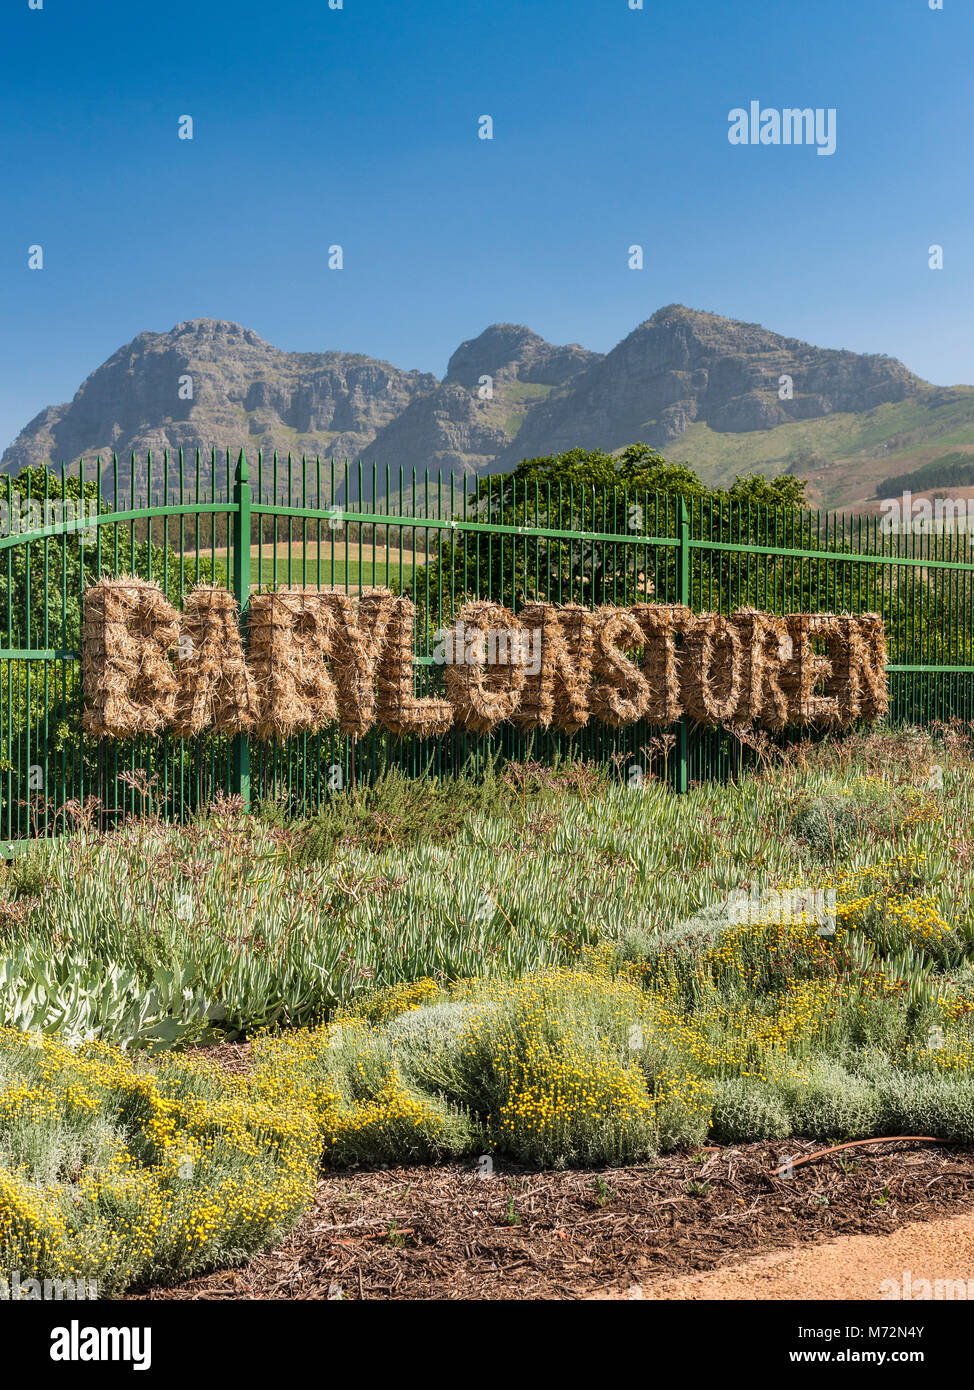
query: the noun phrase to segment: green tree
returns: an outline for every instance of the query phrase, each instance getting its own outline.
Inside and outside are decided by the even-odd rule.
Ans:
[[[800,529],[805,483],[795,478],[740,477],[729,490],[708,488],[686,464],[671,464],[656,450],[637,442],[616,455],[581,448],[523,461],[510,473],[485,477],[476,481],[466,507],[465,520],[507,528],[492,535],[458,529],[441,544],[435,559],[415,574],[410,590],[430,630],[449,621],[468,598],[489,596],[516,609],[531,600],[625,605],[649,599],[671,600],[676,597],[676,547],[656,544],[640,537],[676,538],[682,504],[687,510],[692,534],[722,541],[767,535],[770,543],[781,544],[790,519],[792,530]],[[732,567],[724,555],[694,550],[693,563],[696,589],[726,592]],[[519,534],[519,528],[552,532],[542,537]]]
[[[470,523],[505,528],[491,533],[455,528],[429,565],[416,572],[410,590],[419,610],[420,634],[451,623],[462,604],[472,597],[490,597],[516,610],[534,599],[591,606],[677,599],[677,547],[640,538],[676,538],[683,506],[692,541],[689,565],[689,605],[696,611],[729,612],[744,605],[776,613],[805,611],[880,612],[886,623],[890,662],[965,664],[974,657],[974,645],[967,621],[969,579],[932,568],[857,562],[849,558],[861,551],[900,553],[893,542],[858,523],[807,511],[805,480],[790,476],[740,475],[728,489],[707,487],[687,465],[673,465],[655,450],[637,442],[616,455],[582,448],[523,461],[512,472],[480,478],[472,487],[463,516]],[[546,537],[520,533],[520,529],[549,531]],[[813,558],[808,552],[824,552],[828,558]]]
[[[67,514],[85,518],[110,517],[113,508],[99,495],[96,481],[73,474],[63,478],[45,468],[31,467],[6,480],[0,491],[1,535],[12,542],[0,550],[0,649],[64,652],[63,659],[0,659],[0,807],[23,801],[31,767],[58,768],[61,781],[70,785],[94,756],[94,740],[79,737],[82,705],[79,663],[73,657],[80,647],[83,591],[100,576],[134,574],[160,582],[178,607],[185,589],[198,581],[227,583],[226,566],[207,557],[184,557],[171,545],[151,538],[147,522],[106,524],[71,531],[55,530],[48,518],[61,522]],[[34,539],[17,538],[41,530]]]

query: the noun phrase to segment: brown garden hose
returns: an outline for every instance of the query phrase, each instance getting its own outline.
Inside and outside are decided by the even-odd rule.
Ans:
[[[958,1142],[939,1139],[927,1136],[890,1136],[851,1141],[815,1152],[804,1157],[788,1160],[777,1168],[771,1171],[771,1176],[780,1177],[787,1170],[812,1162],[824,1156],[854,1147],[900,1142],[917,1143],[935,1143],[948,1145]]]

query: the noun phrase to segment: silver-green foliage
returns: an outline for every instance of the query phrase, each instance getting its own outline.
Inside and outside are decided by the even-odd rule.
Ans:
[[[181,975],[158,966],[147,986],[135,970],[98,957],[93,959],[76,952],[62,956],[46,953],[33,942],[0,960],[0,1026],[31,1032],[56,1033],[72,1044],[96,1038],[123,1047],[163,1048],[195,1035],[223,1017],[223,1009],[192,988],[190,970]]]

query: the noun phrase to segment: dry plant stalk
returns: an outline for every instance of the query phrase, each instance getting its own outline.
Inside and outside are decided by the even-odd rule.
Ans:
[[[173,720],[178,680],[168,654],[179,636],[180,616],[157,583],[131,576],[101,579],[84,592],[81,646],[82,688],[87,707],[82,716],[82,728],[101,737],[124,739],[159,732]]]
[[[325,662],[330,647],[331,619],[329,611],[322,605],[317,591],[292,588],[251,596],[248,611],[248,659],[258,698],[257,736],[263,740],[285,739],[298,733],[316,731],[337,718],[336,686]]]
[[[407,597],[396,597],[393,602],[378,670],[377,699],[377,714],[381,725],[397,736],[414,735],[421,739],[445,734],[453,725],[453,707],[447,699],[415,696],[413,654],[415,606]]]
[[[629,610],[639,625],[644,637],[644,655],[641,669],[649,684],[649,699],[645,715],[648,722],[655,724],[667,724],[677,721],[683,713],[680,677],[680,653],[676,640],[692,626],[693,615],[690,609],[681,604],[644,603],[635,605]]]
[[[178,688],[173,718],[173,730],[179,737],[196,737],[205,729],[231,734],[246,732],[256,725],[259,708],[255,681],[246,661],[239,625],[239,615],[235,598],[226,588],[199,583],[185,597],[177,651]]]
[[[835,725],[839,718],[839,700],[834,694],[816,693],[816,687],[832,678],[833,668],[830,658],[814,649],[813,640],[817,638],[829,644],[835,641],[840,631],[838,619],[831,613],[798,613],[785,616],[785,620],[792,647],[791,657],[785,663],[779,683],[788,700],[788,723],[798,725],[814,724]]]
[[[616,728],[635,723],[645,715],[650,701],[650,686],[646,676],[624,653],[644,647],[645,639],[643,628],[628,609],[606,606],[596,610],[595,643],[593,675],[597,682],[591,688],[589,697],[592,714],[602,722]]]
[[[448,639],[454,660],[447,661],[445,669],[446,688],[457,722],[471,731],[485,733],[512,717],[517,710],[525,683],[525,672],[522,660],[522,627],[512,613],[501,605],[488,601],[473,601],[462,608]]]
[[[744,654],[738,628],[731,618],[716,614],[700,614],[686,633],[681,665],[683,706],[686,714],[698,723],[709,726],[731,722],[738,707],[743,685],[744,671]]]
[[[531,669],[534,661],[527,667],[519,706],[510,719],[521,728],[540,728],[546,731],[552,726],[573,734],[586,724],[589,717],[589,689],[594,649],[595,620],[591,611],[576,605],[559,608],[553,603],[533,602],[524,606],[518,616],[523,632],[531,638],[530,649],[533,658],[537,658],[538,670]]]
[[[331,668],[337,692],[339,726],[342,733],[355,739],[361,738],[375,723],[377,716],[377,680],[379,664],[394,611],[395,597],[388,588],[381,587],[363,591],[357,601],[340,589],[320,590],[320,601],[331,617]]]
[[[789,715],[788,697],[780,683],[780,675],[793,650],[785,618],[745,607],[735,613],[732,620],[741,639],[743,665],[741,693],[733,718],[739,724],[761,724],[780,730],[787,724]]]

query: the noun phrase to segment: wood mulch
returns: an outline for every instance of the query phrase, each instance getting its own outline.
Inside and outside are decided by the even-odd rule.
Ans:
[[[530,1172],[497,1162],[492,1176],[480,1177],[475,1164],[328,1172],[320,1181],[314,1205],[282,1246],[241,1266],[131,1297],[174,1300],[280,1299],[537,1300],[590,1299],[607,1288],[645,1287],[658,1280],[714,1269],[752,1255],[856,1233],[888,1234],[904,1224],[974,1211],[974,1150],[902,1143],[841,1153],[795,1169],[789,1178],[769,1175],[784,1159],[814,1152],[822,1144],[785,1141],[662,1157],[651,1164],[619,1169]]]

